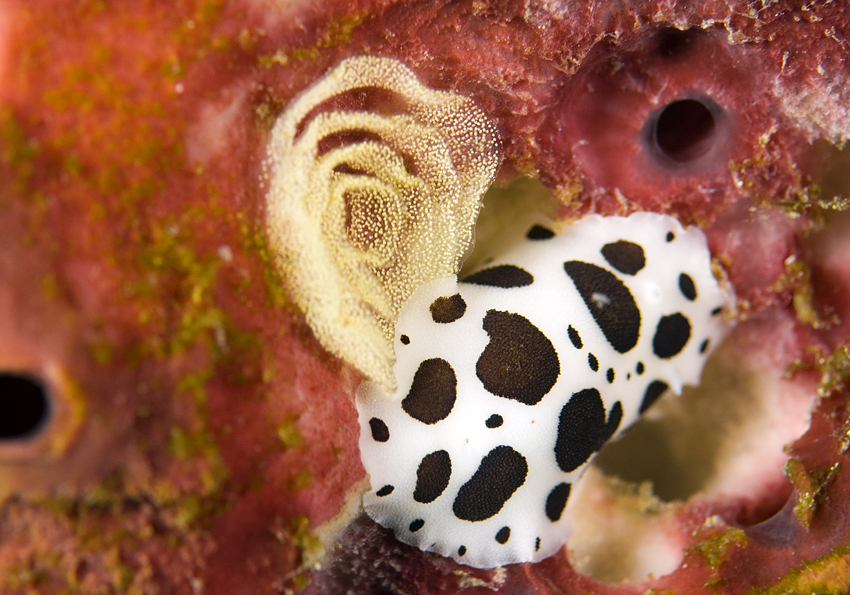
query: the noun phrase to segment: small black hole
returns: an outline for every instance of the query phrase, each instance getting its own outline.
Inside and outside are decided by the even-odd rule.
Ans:
[[[657,38],[658,44],[658,53],[665,58],[671,58],[680,56],[687,52],[693,45],[694,39],[698,32],[693,30],[681,30],[673,28],[668,28],[660,30]]]
[[[3,373],[0,377],[0,440],[4,440],[25,438],[39,431],[46,421],[49,415],[49,404],[45,389],[42,383],[33,377],[22,375]]]
[[[655,124],[654,131],[654,139],[659,150],[668,158],[678,163],[686,163],[694,161],[706,155],[714,146],[716,126],[715,119],[711,109],[703,102],[695,99],[683,99],[672,102],[662,110]]]

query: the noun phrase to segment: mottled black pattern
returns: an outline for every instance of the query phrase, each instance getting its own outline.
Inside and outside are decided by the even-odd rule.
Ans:
[[[693,301],[697,299],[697,293],[695,285],[692,278],[685,273],[681,273],[679,279],[679,287],[681,292],[688,300]]]
[[[675,234],[672,232],[668,232],[666,235],[666,242],[672,242],[675,238]]]
[[[493,310],[489,310],[483,319],[483,327],[489,337],[489,342],[476,363],[476,373],[486,390],[492,394],[528,405],[535,405],[552,389],[560,373],[560,364],[556,350],[547,337],[526,318],[518,314]]]
[[[455,294],[449,297],[441,296],[434,300],[430,306],[430,311],[433,321],[437,323],[446,324],[453,322],[461,318],[464,314],[468,306],[460,294]]]
[[[600,251],[608,263],[617,270],[628,275],[634,275],[644,268],[646,261],[644,251],[640,245],[625,240],[621,240],[616,242],[606,244]]]
[[[570,325],[568,328],[568,335],[572,344],[573,344],[576,349],[582,349],[583,345],[582,339],[577,331]]]
[[[599,363],[597,359],[594,354],[590,353],[588,355],[588,364],[592,371],[597,372],[599,369]]]
[[[690,337],[691,327],[687,318],[681,313],[674,314],[662,317],[657,326],[653,341],[653,351],[659,358],[668,359],[680,353],[687,343]]]
[[[545,227],[539,225],[535,225],[526,233],[526,238],[533,241],[538,240],[544,240],[553,238],[556,235],[553,231]]]
[[[406,335],[402,334],[400,337],[400,341],[403,345],[407,345],[410,344],[410,338]]]
[[[500,415],[494,414],[487,419],[485,423],[486,427],[491,429],[500,427],[503,423],[503,419]]]
[[[600,449],[619,427],[623,414],[621,402],[617,401],[611,408],[606,419],[604,403],[598,389],[591,388],[574,393],[570,399],[563,407],[560,414],[557,439],[554,450],[558,467],[565,472],[571,472],[587,462],[592,454]]]
[[[510,535],[510,528],[506,526],[500,529],[495,536],[495,540],[499,543],[503,545],[509,541]]]
[[[708,348],[710,342],[709,339],[705,339],[701,344],[699,348],[699,352],[700,354],[704,354]]]
[[[545,508],[545,512],[548,518],[553,522],[560,520],[569,497],[571,489],[571,484],[567,483],[560,483],[552,489],[546,500]]]
[[[642,414],[650,408],[661,396],[669,387],[667,384],[659,380],[655,380],[649,384],[646,389],[639,409],[639,414]]]
[[[416,372],[408,394],[402,402],[402,408],[408,415],[425,424],[434,424],[448,417],[454,406],[457,395],[457,378],[452,366],[445,360],[438,358],[423,360]]]
[[[525,457],[511,447],[503,445],[492,449],[481,461],[478,468],[470,480],[461,487],[453,504],[453,512],[458,518],[469,521],[483,521],[496,515],[513,494],[525,481],[528,471],[528,465]]]
[[[501,265],[479,271],[468,276],[460,280],[460,282],[486,286],[505,288],[523,287],[533,284],[533,276],[522,268],[512,265]]]
[[[409,527],[409,531],[413,533],[413,532],[417,532],[419,530],[423,527],[425,523],[423,519],[416,519],[410,523]]]
[[[444,450],[439,450],[426,455],[420,463],[417,469],[417,481],[413,496],[415,501],[422,503],[430,503],[437,499],[445,490],[449,483],[451,476],[451,460],[448,452]]]
[[[641,320],[640,312],[630,291],[614,274],[598,266],[580,261],[570,261],[564,263],[565,270],[572,280],[594,319],[613,348],[620,353],[626,353],[636,345],[638,340]]]
[[[373,439],[378,442],[387,442],[391,436],[388,428],[384,421],[378,418],[373,417],[369,421],[370,428]]]
[[[384,497],[391,494],[394,490],[394,486],[388,484],[379,489],[376,493],[376,495],[380,497]]]
[[[613,368],[609,368],[606,373],[606,378],[609,384],[614,382],[615,378],[615,372]]]

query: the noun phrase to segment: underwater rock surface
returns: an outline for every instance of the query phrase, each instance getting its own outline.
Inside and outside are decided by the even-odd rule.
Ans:
[[[850,138],[850,8],[844,2],[758,4],[742,1],[528,2],[295,2],[198,0],[124,3],[2,0],[0,14],[0,404],[0,588],[4,593],[114,592],[119,593],[642,593],[649,589],[679,593],[809,592],[814,584],[839,592],[848,588],[850,480],[847,475],[850,319],[847,216],[833,213],[849,190],[848,157],[830,145]],[[405,64],[425,87],[469,98],[499,131],[504,159],[496,181],[535,177],[548,193],[544,207],[558,218],[652,210],[704,228],[718,271],[736,288],[739,324],[719,354],[717,382],[705,382],[719,431],[701,433],[685,459],[707,452],[707,435],[720,435],[704,475],[660,501],[650,494],[600,481],[587,497],[601,518],[637,509],[659,521],[654,533],[674,554],[668,567],[635,574],[597,569],[563,551],[545,561],[481,572],[406,546],[357,512],[367,479],[359,458],[354,393],[363,376],[325,350],[288,292],[265,228],[266,152],[274,122],[294,99],[345,58],[362,55],[386,56]],[[393,99],[363,92],[339,99],[346,109],[393,112]],[[771,424],[733,424],[727,415],[740,400],[762,403],[749,414],[769,412]],[[747,397],[722,400],[710,391]]]

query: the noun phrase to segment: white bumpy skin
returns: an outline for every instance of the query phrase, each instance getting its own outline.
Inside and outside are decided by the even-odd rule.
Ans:
[[[638,212],[628,217],[587,216],[556,235],[544,225],[534,225],[505,255],[486,261],[483,267],[458,282],[454,276],[427,283],[415,291],[400,312],[395,339],[397,392],[389,395],[374,382],[364,382],[357,394],[357,406],[361,425],[360,452],[373,488],[363,497],[366,513],[405,543],[481,568],[540,560],[557,553],[573,531],[566,507],[572,486],[602,444],[630,426],[668,388],[680,393],[683,384],[697,384],[707,356],[726,331],[720,312],[728,303],[711,272],[709,252],[702,232],[695,228],[685,230],[674,217]]]

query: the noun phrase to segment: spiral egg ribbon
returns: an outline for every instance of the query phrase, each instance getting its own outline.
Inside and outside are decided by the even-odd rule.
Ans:
[[[304,311],[308,323],[324,347],[388,389],[394,389],[392,340],[399,310],[414,289],[427,282],[458,271],[461,258],[469,248],[481,198],[495,176],[501,160],[501,142],[494,126],[471,100],[450,92],[432,90],[422,85],[408,68],[395,59],[365,56],[346,59],[296,99],[277,120],[271,133],[265,172],[269,185],[267,197],[267,231],[291,299]],[[393,111],[340,108],[349,92],[381,94],[393,97]]]

